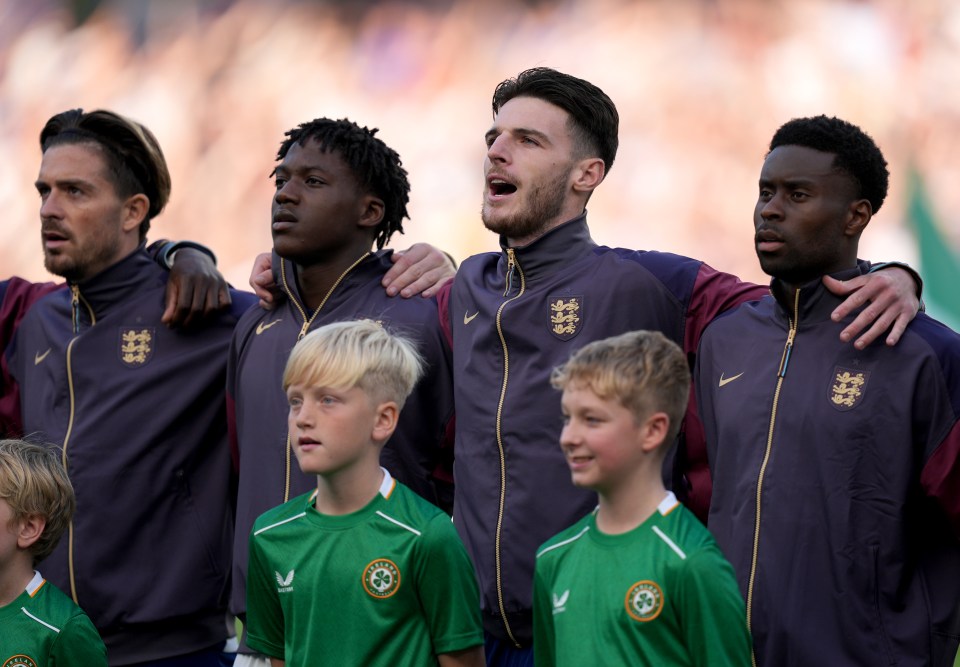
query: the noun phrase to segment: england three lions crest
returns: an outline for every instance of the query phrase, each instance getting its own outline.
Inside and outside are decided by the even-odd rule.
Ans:
[[[119,352],[121,362],[125,365],[132,368],[143,366],[150,360],[153,354],[155,345],[155,333],[153,328],[122,328],[120,331]]]
[[[549,312],[549,327],[552,334],[561,340],[569,340],[579,333],[582,325],[583,313],[583,296],[550,296],[548,300]]]
[[[829,398],[830,402],[837,410],[846,411],[855,407],[862,401],[869,376],[869,371],[855,370],[837,366],[834,370],[834,376],[830,386],[830,393]]]

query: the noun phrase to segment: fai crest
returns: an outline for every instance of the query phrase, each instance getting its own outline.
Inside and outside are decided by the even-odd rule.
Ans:
[[[125,328],[120,331],[120,359],[127,367],[138,367],[144,365],[152,356],[154,349],[154,329],[150,328]]]
[[[583,296],[550,296],[548,300],[549,308],[549,325],[551,333],[561,340],[568,340],[574,337],[580,331],[583,314],[582,310]]]
[[[855,407],[862,399],[870,372],[839,367],[834,368],[834,378],[831,385],[829,401],[839,411],[846,411]]]
[[[625,602],[626,611],[635,621],[648,622],[653,620],[661,613],[663,606],[663,597],[661,589],[654,581],[644,580],[638,582],[631,586],[626,595]]]
[[[11,657],[2,663],[2,667],[37,667],[37,662],[30,657],[22,654],[18,654]]]
[[[400,585],[401,579],[400,571],[394,562],[388,559],[382,558],[373,561],[364,568],[363,579],[363,586],[365,591],[374,598],[382,599],[390,597],[396,593]]]

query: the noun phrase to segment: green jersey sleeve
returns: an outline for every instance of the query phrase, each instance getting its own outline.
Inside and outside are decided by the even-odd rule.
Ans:
[[[556,641],[550,592],[551,588],[549,581],[548,568],[539,559],[535,565],[533,602],[534,664],[538,667],[554,667],[556,663]]]
[[[106,649],[100,636],[90,619],[85,614],[79,613],[74,616],[61,628],[50,654],[50,666],[55,667],[68,667],[72,665],[84,665],[84,667],[107,667]]]
[[[440,654],[467,649],[483,643],[478,586],[471,561],[448,516],[440,514],[430,521],[428,529],[423,532],[417,567],[417,591],[435,651]]]
[[[251,533],[249,544],[249,559],[247,581],[247,615],[245,629],[245,641],[250,648],[265,655],[280,659],[284,659],[285,649],[284,617],[277,592],[275,576],[255,538]]]
[[[717,550],[709,549],[692,554],[685,560],[679,583],[682,623],[685,642],[694,664],[716,667],[749,667],[751,663],[751,640],[746,624],[745,606],[737,585],[732,567]]]

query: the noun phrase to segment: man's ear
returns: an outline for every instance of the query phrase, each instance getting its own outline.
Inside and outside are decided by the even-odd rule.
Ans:
[[[595,158],[586,158],[578,162],[574,168],[573,177],[574,175],[573,186],[574,190],[580,192],[585,193],[589,195],[602,181],[605,175],[605,166],[602,159],[594,157]]]
[[[844,229],[844,235],[851,237],[857,237],[861,234],[868,224],[872,217],[872,206],[867,198],[854,201],[849,205],[848,216]]]
[[[27,549],[35,543],[39,539],[42,534],[46,524],[46,518],[38,515],[29,515],[26,517],[22,518],[17,521],[17,544],[20,549]]]
[[[139,193],[128,198],[123,205],[123,210],[122,227],[125,232],[132,232],[138,230],[141,224],[146,217],[150,206],[149,198],[144,193]]]
[[[373,195],[364,195],[361,200],[360,204],[361,208],[358,224],[360,227],[371,228],[375,227],[380,224],[383,219],[385,209],[384,202],[379,198]]]
[[[670,426],[670,420],[668,415],[663,412],[656,412],[647,417],[639,430],[640,444],[642,451],[649,453],[655,451],[664,442]]]
[[[397,425],[400,410],[398,404],[393,401],[388,401],[377,405],[371,437],[374,441],[383,442],[387,440],[393,433]]]

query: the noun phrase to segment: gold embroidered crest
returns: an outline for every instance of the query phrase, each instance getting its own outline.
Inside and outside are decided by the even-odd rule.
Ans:
[[[120,359],[127,367],[136,367],[144,365],[151,358],[154,347],[154,334],[153,329],[134,329],[122,329],[120,335]]]
[[[834,371],[834,377],[831,387],[830,403],[837,409],[843,411],[851,409],[859,403],[864,393],[869,375],[869,371],[861,371],[844,368],[837,366]]]
[[[550,296],[548,300],[549,304],[550,328],[552,334],[562,340],[569,340],[579,332],[582,318],[582,296]]]

